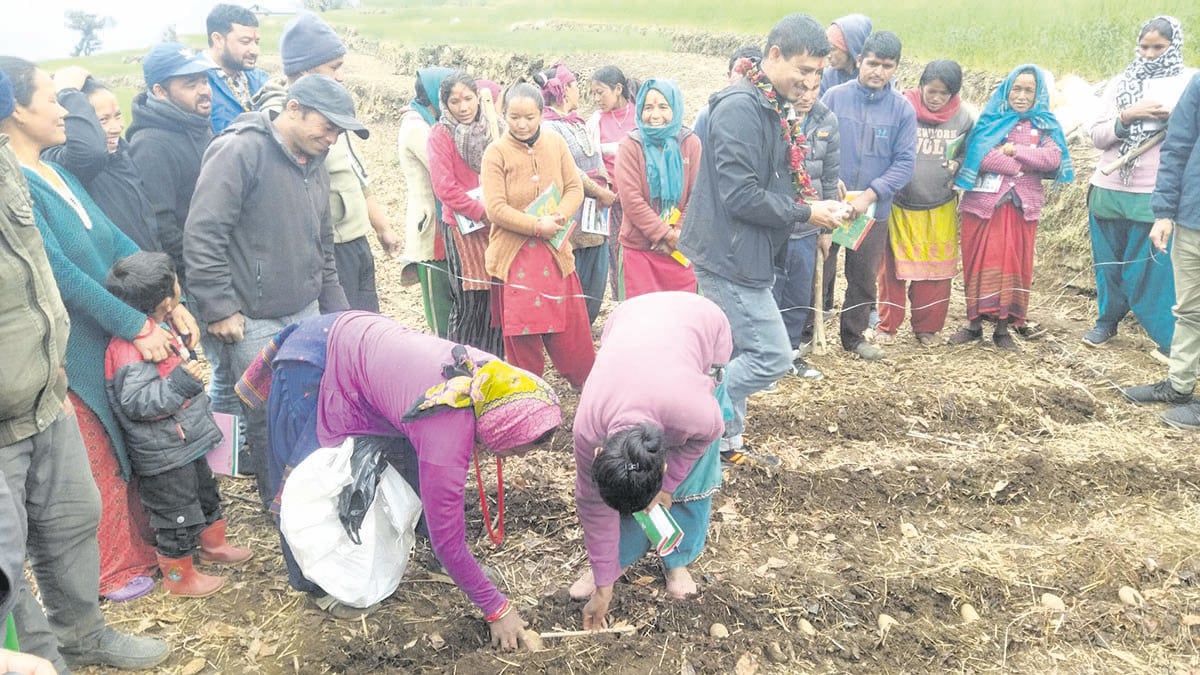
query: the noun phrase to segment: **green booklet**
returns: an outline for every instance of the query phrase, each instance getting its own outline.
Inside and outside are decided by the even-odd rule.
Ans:
[[[561,192],[556,184],[552,184],[526,208],[525,212],[536,217],[551,216],[555,214],[561,201]],[[549,244],[560,250],[576,225],[576,220],[572,217],[559,232],[551,238],[547,240]]]
[[[832,243],[839,245],[851,250],[857,250],[863,240],[875,221],[875,212],[876,204],[872,203],[868,208],[865,213],[852,220],[845,221],[832,231]],[[851,200],[858,194],[853,192],[846,195],[846,202]]]

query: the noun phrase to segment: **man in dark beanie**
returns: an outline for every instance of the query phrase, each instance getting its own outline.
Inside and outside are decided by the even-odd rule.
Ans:
[[[294,322],[318,314],[350,309],[339,282],[334,258],[328,175],[324,166],[326,154],[345,129],[366,139],[368,131],[354,116],[354,104],[345,87],[329,76],[313,74],[298,79],[288,90],[281,111],[244,114],[213,141],[205,155],[185,229],[184,258],[189,270],[188,291],[196,315],[207,325],[202,337],[205,351],[214,368],[241,375],[276,333]],[[265,408],[251,409],[242,405],[250,455],[264,507],[275,497],[267,491]]]
[[[352,308],[370,311],[380,311],[376,287],[374,259],[367,234],[373,229],[383,251],[391,257],[399,253],[402,241],[392,228],[384,208],[370,191],[365,166],[353,148],[349,135],[343,134],[330,150],[325,162],[330,177],[331,205],[338,276]],[[303,12],[285,25],[279,44],[286,78],[269,82],[255,102],[260,110],[280,111],[286,103],[286,87],[307,73],[324,74],[342,83],[346,47],[330,26],[312,12]]]
[[[26,180],[5,134],[0,133],[0,204],[0,260],[0,351],[4,353],[3,394],[0,398],[0,500],[10,507],[0,514],[0,544],[3,548],[4,574],[0,575],[0,599],[11,596],[11,607],[22,649],[50,661],[59,673],[91,663],[126,669],[150,668],[168,658],[168,645],[156,638],[119,633],[106,625],[99,606],[99,551],[97,535],[101,506],[75,413],[65,401],[67,389],[65,363],[69,321],[38,229]],[[15,112],[14,92],[8,77],[0,70],[0,123]],[[26,549],[43,603],[40,607],[20,567]],[[15,660],[0,659],[0,671],[18,670]]]

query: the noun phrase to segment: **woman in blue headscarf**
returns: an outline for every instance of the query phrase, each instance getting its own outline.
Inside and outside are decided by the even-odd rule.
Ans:
[[[440,208],[433,191],[427,148],[429,134],[440,118],[439,93],[441,82],[454,71],[450,68],[431,66],[417,70],[414,98],[408,106],[403,108],[397,149],[407,189],[407,213],[401,282],[406,285],[420,282],[425,317],[431,332],[441,337],[447,337],[452,303],[451,282],[449,278],[441,222]]]
[[[684,113],[682,95],[674,80],[650,79],[639,89],[634,108],[639,116],[637,127],[619,145],[616,162],[617,191],[620,195],[624,212],[619,237],[621,247],[621,294],[625,299],[657,291],[679,291],[696,292],[696,280],[689,262],[675,250],[688,198],[700,165],[701,143],[692,130],[681,125]]]
[[[968,139],[966,154],[955,185],[966,191],[960,204],[963,269],[968,324],[948,339],[950,345],[964,344],[981,338],[983,320],[994,321],[993,343],[1002,350],[1017,350],[1017,344],[1007,329],[1021,326],[1026,322],[1031,283],[1036,229],[1044,201],[1042,180],[1052,178],[1066,183],[1073,179],[1072,166],[1061,125],[1050,110],[1047,76],[1039,67],[1029,64],[1015,68],[991,97]]]

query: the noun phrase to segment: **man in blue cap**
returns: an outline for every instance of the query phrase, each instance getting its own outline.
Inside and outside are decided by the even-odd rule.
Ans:
[[[5,135],[0,133],[0,202],[8,207],[0,210],[0,293],[6,299],[0,312],[0,349],[15,368],[4,367],[4,392],[0,399],[0,499],[6,508],[0,516],[0,564],[4,569],[0,584],[4,613],[12,609],[22,649],[50,661],[58,673],[69,673],[69,668],[97,663],[126,669],[150,668],[164,661],[170,653],[166,644],[158,639],[121,633],[105,625],[99,606],[99,550],[96,536],[101,507],[75,414],[65,402],[67,386],[64,368],[69,322],[37,227],[27,183]],[[0,121],[14,114],[14,92],[6,75],[0,71]],[[46,664],[0,652],[0,671],[19,671]],[[43,605],[39,604],[20,569],[26,547]]]
[[[126,133],[130,156],[137,170],[157,218],[159,237],[164,251],[172,255],[182,287],[187,281],[182,256],[182,232],[204,151],[212,137],[209,121],[212,99],[207,72],[213,65],[206,55],[196,52],[176,41],[157,44],[143,59],[143,70],[147,91],[136,96],[132,103],[133,122]]]
[[[339,282],[334,255],[329,176],[324,163],[328,151],[343,131],[352,131],[365,140],[369,132],[355,117],[353,99],[342,85],[327,75],[309,74],[290,85],[282,111],[244,114],[213,141],[204,159],[184,233],[184,260],[189,271],[188,292],[195,313],[204,324],[203,345],[213,368],[240,376],[274,335],[292,323],[317,314],[349,309],[347,297]],[[266,408],[243,408],[247,443],[264,507],[274,498],[266,485]]]

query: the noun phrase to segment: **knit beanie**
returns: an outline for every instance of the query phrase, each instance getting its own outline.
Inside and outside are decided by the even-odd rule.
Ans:
[[[291,77],[329,62],[345,54],[347,49],[333,29],[313,12],[302,12],[285,25],[280,41],[280,51],[285,75]]]
[[[0,70],[0,121],[12,115],[15,110],[15,101],[14,94],[11,83],[6,74]]]

